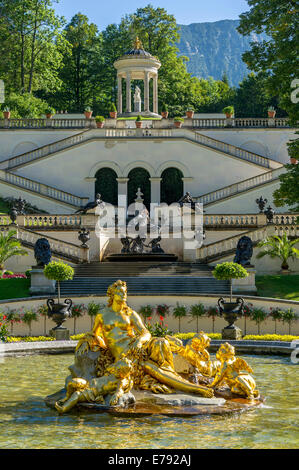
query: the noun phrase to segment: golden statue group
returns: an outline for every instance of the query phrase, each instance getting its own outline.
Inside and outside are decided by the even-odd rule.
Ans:
[[[109,396],[109,406],[124,406],[122,398],[133,389],[150,391],[154,393],[173,393],[177,391],[195,394],[208,398],[213,398],[215,388],[225,385],[230,388],[231,392],[239,396],[253,400],[259,396],[255,382],[251,375],[252,371],[248,364],[242,359],[235,357],[235,348],[227,343],[221,345],[216,355],[216,360],[212,361],[206,348],[210,345],[210,338],[202,332],[195,337],[184,347],[182,342],[177,338],[170,336],[162,337],[152,337],[138,314],[127,305],[127,290],[126,283],[119,280],[109,287],[107,293],[109,304],[96,315],[92,332],[86,334],[78,343],[76,349],[76,357],[80,359],[89,352],[98,352],[96,371],[96,376],[90,380],[83,378],[70,376],[67,380],[65,398],[55,403],[56,409],[61,413],[67,412],[79,403],[85,402],[99,404],[105,404],[105,397]],[[176,371],[174,357],[181,357],[197,370],[198,376],[203,378],[202,384],[192,382]]]

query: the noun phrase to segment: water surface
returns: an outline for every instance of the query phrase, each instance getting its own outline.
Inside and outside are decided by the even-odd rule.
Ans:
[[[299,448],[299,429],[298,425],[299,407],[299,366],[291,364],[289,358],[274,356],[246,356],[255,372],[255,378],[261,392],[267,399],[264,407],[243,414],[226,417],[209,417],[173,418],[161,416],[130,418],[117,418],[106,413],[98,414],[82,411],[75,411],[71,414],[61,416],[44,405],[43,398],[47,395],[55,392],[64,386],[64,380],[68,373],[67,367],[73,363],[73,355],[40,355],[5,359],[0,365],[0,448],[101,448],[105,449],[148,448],[152,449],[167,448],[193,449],[224,448]]]

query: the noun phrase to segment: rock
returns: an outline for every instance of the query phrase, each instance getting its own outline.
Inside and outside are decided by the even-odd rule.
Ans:
[[[204,405],[210,406],[212,405],[217,406],[224,405],[226,401],[224,398],[210,398],[200,397],[196,395],[179,393],[169,394],[154,394],[150,392],[146,391],[140,391],[132,390],[137,403],[150,403],[156,405],[160,405],[183,406],[191,406]]]

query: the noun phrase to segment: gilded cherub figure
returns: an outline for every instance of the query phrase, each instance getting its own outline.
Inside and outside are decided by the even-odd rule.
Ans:
[[[216,356],[221,362],[221,365],[212,383],[207,386],[215,388],[224,383],[230,387],[231,392],[245,398],[252,399],[259,397],[259,393],[256,387],[256,382],[250,374],[254,372],[244,359],[235,356],[235,348],[228,343],[225,343],[220,346]]]

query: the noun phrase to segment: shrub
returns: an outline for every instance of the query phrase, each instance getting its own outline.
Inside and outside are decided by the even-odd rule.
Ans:
[[[25,93],[21,94],[11,93],[7,99],[6,98],[6,103],[10,109],[12,113],[12,117],[17,118],[38,118],[43,115],[49,107],[47,102],[35,97],[30,93]]]
[[[234,114],[234,106],[228,106],[224,108],[223,111],[224,114]]]
[[[289,326],[289,334],[291,334],[291,325],[298,317],[296,313],[290,308],[288,310],[284,311],[282,311],[282,319],[283,323],[287,323]]]
[[[174,121],[177,122],[184,122],[184,118],[180,117],[176,116],[178,117],[174,117]]]
[[[199,331],[199,318],[205,315],[205,308],[203,304],[201,303],[200,303],[192,306],[191,305],[190,312],[191,316],[196,319],[197,327],[197,334]]]
[[[261,323],[265,321],[268,315],[263,308],[254,307],[251,314],[251,319],[257,324],[258,328],[258,334],[260,334],[260,327]]]
[[[95,119],[96,122],[104,122],[105,120],[104,116],[96,116]]]
[[[166,103],[163,103],[161,109],[162,112],[167,112],[168,111],[168,107]]]
[[[112,112],[116,112],[117,110],[117,109],[114,103],[110,103],[110,107],[109,111]]]
[[[143,316],[144,320],[145,321],[152,316],[154,308],[150,305],[144,305],[146,306],[142,306],[139,311],[139,314]]]
[[[53,107],[49,107],[45,110],[45,114],[48,115],[53,115],[57,112],[56,111]]]
[[[164,318],[169,314],[170,308],[167,304],[161,304],[156,307],[156,314],[160,317]]]
[[[57,281],[58,287],[58,304],[60,304],[60,283],[61,281],[72,280],[74,275],[74,269],[70,266],[67,264],[60,261],[58,262],[53,261],[44,267],[44,274],[46,278]]]
[[[230,282],[230,302],[232,302],[232,280],[235,279],[244,278],[248,276],[249,275],[247,271],[244,267],[237,263],[231,262],[223,262],[225,263],[218,264],[215,268],[212,273],[214,277],[218,280],[229,280]]]
[[[168,335],[170,335],[173,333],[168,329],[167,325],[164,325],[163,322],[157,322],[153,325],[147,324],[146,326],[149,331],[153,337],[164,337]]]
[[[298,340],[299,336],[285,335],[265,334],[267,335],[248,335],[243,337],[243,340],[247,340],[266,341],[280,341],[291,342],[294,340]]]
[[[29,336],[31,336],[31,330],[32,322],[38,320],[38,316],[36,311],[32,309],[27,309],[21,318],[22,322],[28,325],[29,329]]]
[[[179,331],[180,333],[181,322],[181,318],[185,317],[187,314],[187,310],[186,306],[182,305],[181,306],[178,302],[176,305],[176,306],[173,311],[173,316],[179,320]]]
[[[142,116],[140,115],[138,115],[136,119],[136,122],[138,122],[142,121]]]
[[[88,107],[85,107],[85,112],[91,112],[92,110],[90,106],[86,106]]]

